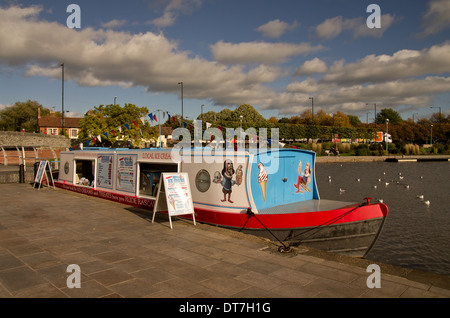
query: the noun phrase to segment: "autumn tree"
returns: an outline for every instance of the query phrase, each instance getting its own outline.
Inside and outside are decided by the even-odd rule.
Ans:
[[[18,131],[35,132],[38,130],[37,123],[38,109],[40,109],[41,115],[45,116],[49,114],[50,110],[44,107],[36,101],[28,100],[25,102],[16,101],[14,105],[7,107],[0,111],[0,130],[14,131]]]
[[[96,145],[109,146],[116,147],[129,141],[133,144],[138,144],[143,139],[158,138],[158,127],[151,127],[147,121],[143,124],[140,118],[148,115],[148,109],[145,107],[138,107],[133,104],[125,104],[123,108],[118,105],[103,105],[95,106],[93,110],[89,111],[80,122],[80,127],[79,140],[83,142],[87,140],[89,141],[98,136],[101,136],[101,142],[97,140]]]

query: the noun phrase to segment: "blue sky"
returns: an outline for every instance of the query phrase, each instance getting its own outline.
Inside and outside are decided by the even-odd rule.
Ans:
[[[399,0],[394,1],[328,0],[307,1],[279,0],[206,0],[52,1],[1,0],[0,8],[0,108],[29,99],[36,100],[46,107],[61,111],[61,62],[65,63],[65,109],[80,115],[97,105],[113,103],[115,95],[119,104],[130,103],[147,107],[150,112],[158,108],[181,115],[181,87],[178,83],[183,82],[183,111],[186,118],[195,119],[203,109],[218,111],[249,102],[264,116],[289,117],[311,109],[310,97],[314,97],[314,111],[323,110],[328,113],[340,111],[360,117],[361,121],[373,120],[375,103],[378,109],[392,108],[398,111],[404,119],[428,117],[439,108],[448,115],[450,108],[450,0],[413,1]],[[65,20],[72,14],[65,11],[71,2],[80,6],[81,29],[69,29]],[[371,14],[366,8],[372,3],[381,8],[381,28],[370,29],[365,22]]]

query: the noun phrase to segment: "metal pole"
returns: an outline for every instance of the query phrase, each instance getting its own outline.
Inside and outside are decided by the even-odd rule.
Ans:
[[[64,136],[65,134],[65,125],[64,112],[65,114],[64,107],[64,63],[61,63],[62,71],[62,132]]]
[[[161,148],[161,141],[162,143],[161,136],[161,126],[160,115],[160,111],[158,108],[158,115],[159,131],[159,148]]]
[[[312,97],[310,97],[308,98],[312,100],[312,124],[314,124],[314,98]]]
[[[183,82],[181,82],[177,83],[181,85],[181,102],[182,118],[182,122],[184,119],[183,104]]]

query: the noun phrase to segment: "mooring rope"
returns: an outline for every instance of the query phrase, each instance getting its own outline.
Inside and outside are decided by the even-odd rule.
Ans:
[[[333,224],[342,218],[351,213],[357,209],[365,205],[364,203],[357,206],[349,211],[346,212],[341,215],[335,217],[321,224],[306,230],[302,232],[297,234],[289,239],[290,240],[294,239],[294,238],[314,230],[318,230],[317,232],[313,233],[310,235],[305,237],[296,243],[299,244],[306,239],[310,237],[314,234],[316,234],[321,230],[330,225]]]
[[[290,247],[285,245],[282,241],[269,230],[257,217],[254,212],[253,213],[249,207],[247,210],[247,219],[243,226],[239,231],[240,232],[244,229],[247,223],[251,217],[255,217],[258,222],[273,236],[276,240],[282,244],[282,246],[280,246],[278,250],[281,251],[282,248],[285,252],[286,251],[290,250]]]

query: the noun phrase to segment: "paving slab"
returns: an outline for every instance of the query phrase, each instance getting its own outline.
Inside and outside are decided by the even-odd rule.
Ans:
[[[368,288],[367,281],[369,274],[366,270],[371,261],[350,258],[302,247],[294,248],[291,253],[277,253],[277,242],[234,231],[200,223],[194,226],[191,221],[179,218],[173,220],[173,229],[170,228],[167,216],[158,213],[155,223],[151,222],[152,212],[97,198],[90,197],[64,190],[47,188],[35,189],[29,184],[0,184],[0,289],[0,298],[226,298],[278,299],[315,298],[450,298],[450,277],[381,264],[381,288]],[[68,288],[67,281],[72,272],[66,272],[70,263],[79,265],[81,272],[81,288]]]

